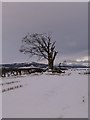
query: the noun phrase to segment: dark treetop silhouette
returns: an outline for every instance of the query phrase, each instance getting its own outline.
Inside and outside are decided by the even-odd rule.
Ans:
[[[25,54],[30,54],[31,56],[31,57],[36,55],[37,57],[38,55],[39,59],[42,59],[43,58],[48,60],[48,68],[52,70],[53,72],[53,67],[54,61],[58,52],[55,50],[55,42],[51,42],[51,34],[39,34],[35,33],[33,34],[29,34],[25,36],[22,40],[22,46],[21,44],[20,52],[21,52]]]

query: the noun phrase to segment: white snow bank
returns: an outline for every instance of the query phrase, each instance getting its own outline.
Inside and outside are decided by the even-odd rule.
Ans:
[[[25,77],[9,79],[5,78],[3,80],[4,83],[14,81],[18,81],[20,82],[13,83],[8,85],[8,84],[3,85],[3,89],[5,89],[11,86],[12,87],[17,86],[17,84],[22,85],[23,85],[23,87],[16,89],[11,90],[6,92],[3,92],[2,98],[3,104],[2,102],[3,110],[3,118],[88,118],[88,76],[86,75],[81,75],[76,73],[78,72],[73,71],[69,76],[68,74],[61,76],[63,75],[44,75],[46,74],[38,75],[30,75]],[[71,72],[66,72],[69,73]]]

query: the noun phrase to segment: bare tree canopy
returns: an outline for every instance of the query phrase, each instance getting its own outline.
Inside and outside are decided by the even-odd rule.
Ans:
[[[35,33],[33,34],[29,34],[25,36],[22,40],[22,44],[20,49],[20,53],[21,52],[25,54],[30,54],[31,56],[35,56],[35,55],[39,57],[39,59],[40,59],[44,58],[48,60],[48,63],[49,69],[53,69],[53,64],[56,56],[58,52],[55,50],[55,44],[56,40],[55,42],[51,42],[51,34],[46,35],[48,34],[39,34]]]

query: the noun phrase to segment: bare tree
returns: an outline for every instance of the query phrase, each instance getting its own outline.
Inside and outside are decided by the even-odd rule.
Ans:
[[[47,35],[48,34],[39,34],[35,33],[33,34],[29,34],[25,36],[22,40],[22,44],[20,50],[20,52],[23,52],[25,54],[30,54],[31,56],[35,56],[35,55],[39,57],[39,59],[42,59],[43,58],[48,60],[48,68],[52,70],[53,72],[53,67],[54,61],[58,52],[55,50],[55,42],[51,42],[51,34]]]

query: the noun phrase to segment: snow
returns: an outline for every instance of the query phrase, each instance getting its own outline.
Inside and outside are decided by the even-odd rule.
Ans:
[[[0,120],[2,119],[2,95],[1,90],[2,92],[2,86],[0,86]],[[0,77],[0,85],[2,83],[2,79]]]
[[[3,82],[2,89],[5,90],[7,90],[2,93],[2,114],[3,118],[88,118],[88,75],[80,74],[77,73],[81,71],[69,70],[64,74],[65,73],[59,74],[45,74],[47,73],[41,74],[37,74],[25,75],[13,78],[11,77],[3,78]],[[13,87],[12,88],[14,89],[7,89],[9,88]],[[17,86],[19,87],[14,87]],[[21,84],[21,88],[20,86]]]

